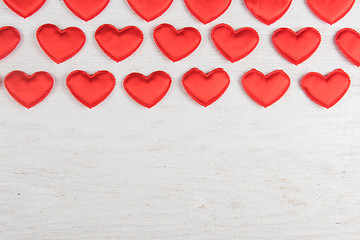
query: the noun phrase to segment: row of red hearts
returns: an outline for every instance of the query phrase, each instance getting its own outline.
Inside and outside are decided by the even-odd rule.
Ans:
[[[277,21],[285,14],[292,4],[292,0],[244,0],[245,4],[251,13],[259,20],[265,24],[269,25]],[[319,18],[328,23],[332,24],[338,21],[342,18],[350,11],[356,0],[333,0],[329,1],[319,0],[306,0],[309,7]],[[183,0],[190,12],[200,21],[205,24],[209,23],[222,15],[230,6],[232,0]],[[151,21],[162,15],[171,5],[174,0],[127,0],[133,11],[146,21]],[[98,0],[94,1],[84,0],[63,0],[67,7],[77,16],[84,21],[88,21],[100,14],[106,7],[110,0]],[[28,0],[24,1],[14,0],[4,0],[5,4],[12,10],[19,15],[25,18],[29,17],[42,7],[46,0]]]
[[[72,95],[81,103],[89,108],[95,107],[107,98],[114,89],[116,82],[114,75],[107,71],[100,71],[92,75],[80,70],[76,70],[68,75],[66,82],[68,88]],[[308,97],[316,103],[326,108],[331,108],[343,97],[350,87],[350,79],[349,75],[339,68],[326,76],[313,72],[309,73],[302,78],[301,86]],[[15,71],[10,73],[5,77],[4,82],[6,89],[15,100],[26,108],[31,108],[45,99],[52,89],[54,82],[53,78],[48,72],[38,72],[30,76],[20,71]],[[230,76],[221,68],[216,69],[211,72],[206,74],[194,67],[184,75],[182,79],[183,86],[190,97],[202,106],[207,107],[219,99],[226,91],[230,83]],[[267,75],[265,75],[253,68],[242,77],[242,85],[246,93],[257,103],[266,108],[278,101],[287,91],[290,86],[291,81],[288,75],[282,70],[277,70]],[[168,91],[172,81],[170,76],[166,73],[162,71],[157,71],[148,76],[145,76],[139,73],[131,73],[124,80],[123,85],[129,96],[144,107],[151,108],[164,98]]]
[[[57,26],[50,24],[45,24],[38,28],[36,35],[39,45],[48,56],[54,61],[59,64],[73,57],[81,50],[85,43],[86,37],[83,31],[79,28],[71,27],[61,31]],[[300,64],[309,58],[315,53],[319,46],[321,41],[321,34],[314,28],[309,27],[296,32],[287,28],[280,28],[272,35],[272,42],[279,53],[287,60],[296,65]],[[249,55],[257,46],[259,42],[259,34],[253,29],[248,27],[239,29],[236,31],[230,26],[226,24],[219,24],[213,28],[211,36],[215,46],[224,57],[231,62],[239,61]],[[95,38],[98,44],[105,54],[115,61],[119,62],[129,57],[139,48],[143,41],[143,34],[141,30],[134,26],[129,26],[120,30],[109,24],[101,25],[96,31]],[[184,59],[196,50],[200,44],[201,40],[201,35],[199,31],[191,27],[184,28],[180,30],[175,29],[172,25],[166,24],[160,24],[154,31],[153,36],[156,44],[163,54],[174,62]],[[337,45],[343,54],[353,63],[358,66],[360,65],[360,34],[352,29],[345,28],[338,32],[335,39]],[[20,34],[15,28],[8,26],[0,29],[0,60],[11,53],[16,47],[20,40]]]

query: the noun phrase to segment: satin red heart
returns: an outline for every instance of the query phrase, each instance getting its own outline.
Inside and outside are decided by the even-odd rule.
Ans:
[[[316,103],[328,109],[334,106],[345,95],[349,88],[351,83],[349,75],[341,69],[337,69],[325,77],[319,73],[313,72],[309,73],[302,78],[301,86],[309,98]]]
[[[333,24],[338,21],[342,18],[350,11],[353,6],[355,2],[355,0],[307,0],[307,3],[311,10],[321,19],[325,22],[331,24]]]
[[[95,38],[98,44],[105,54],[115,61],[118,62],[122,61],[132,55],[140,46],[143,41],[143,34],[140,29],[134,26],[129,26],[119,30],[113,26],[108,24],[100,26],[97,30],[95,34]]]
[[[290,6],[292,2],[292,0],[244,0],[245,3],[250,12],[260,21],[267,25],[271,25],[273,23],[277,21],[286,13]]]
[[[11,96],[20,104],[25,107],[29,109],[33,107],[39,103],[47,97],[53,87],[54,81],[52,77],[49,73],[45,72],[39,72],[32,74],[34,75],[29,76],[23,72],[19,71],[13,71],[6,76],[4,80],[5,87]]]
[[[64,2],[69,9],[77,16],[81,19],[85,21],[88,21],[92,19],[102,12],[105,9],[109,2],[109,0],[64,0]]]
[[[9,26],[5,26],[5,27],[0,28],[0,59],[2,59],[9,55],[16,47],[20,41],[21,37],[19,32],[13,27]]]
[[[125,79],[123,84],[126,91],[131,98],[141,105],[150,109],[161,101],[167,93],[171,85],[171,77],[166,73],[162,71],[157,71],[148,76],[144,76],[143,74],[137,73],[132,73],[128,75]]]
[[[42,7],[46,0],[4,0],[4,3],[14,12],[20,16],[24,18],[26,18],[32,15]]]
[[[212,104],[220,98],[224,94],[228,87],[230,83],[230,78],[228,74],[224,70],[220,68],[216,69],[211,72],[207,74],[203,72],[196,68],[193,68],[184,75],[182,81],[184,87],[187,92],[190,96],[194,100],[202,106],[206,107]]]
[[[212,1],[204,0],[185,0],[185,3],[190,12],[201,22],[205,24],[211,22],[222,15],[228,8],[231,4],[231,0],[210,0]]]
[[[90,109],[96,106],[105,100],[110,94],[113,90],[115,86],[116,82],[115,77],[110,72],[106,71],[99,71],[93,75],[89,75],[89,74],[83,71],[76,70],[69,74],[66,81],[67,86],[72,95],[81,103]]]
[[[281,70],[277,70],[267,75],[265,75],[256,69],[252,69],[243,76],[242,80],[242,84],[245,91],[252,99],[260,105],[266,108],[270,106],[282,98],[287,91],[290,85],[291,81],[289,77],[285,72]]]
[[[232,63],[240,60],[248,55],[255,49],[259,42],[259,35],[254,29],[246,27],[247,28],[242,28],[236,31],[230,26],[226,24],[219,24],[213,28],[211,35],[213,41],[215,46],[222,55]]]
[[[319,46],[321,41],[321,36],[319,32],[314,28],[308,27],[310,28],[305,28],[298,32],[297,33],[292,30],[287,28],[283,28],[279,29],[273,34],[272,41],[274,45],[277,50],[282,56],[293,64],[297,65],[305,61],[309,58],[315,53]]]
[[[61,30],[56,26],[51,24],[46,24],[38,28],[36,35],[38,42],[43,51],[54,61],[59,64],[71,58],[79,52],[82,48],[86,41],[86,37],[82,30],[75,27],[71,27]]]
[[[199,31],[194,28],[190,27],[184,28],[179,31],[169,24],[160,24],[154,31],[153,36],[156,44],[163,54],[167,57],[174,62],[179,61],[190,55],[193,51],[194,52],[199,45],[201,41],[201,35]]]
[[[360,34],[356,31],[352,29],[347,28],[339,31],[336,36],[335,40],[338,47],[344,55],[345,56],[354,64],[359,67],[360,65]]]
[[[167,11],[168,9],[171,5],[173,1],[174,0],[128,0],[128,3],[135,13],[148,22],[149,22],[157,18]]]

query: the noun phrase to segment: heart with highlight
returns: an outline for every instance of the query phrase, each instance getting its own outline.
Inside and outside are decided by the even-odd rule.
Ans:
[[[116,82],[114,75],[107,71],[99,71],[93,75],[89,75],[89,74],[83,71],[76,70],[69,74],[66,81],[67,86],[72,95],[81,103],[90,109],[96,106],[105,100],[110,94],[113,90],[115,86]]]
[[[201,105],[206,107],[212,104],[220,98],[226,91],[230,83],[230,78],[228,74],[224,70],[220,68],[216,69],[211,72],[207,74],[196,68],[193,68],[184,75],[182,81],[183,85],[185,89],[192,99]]]
[[[92,19],[102,12],[105,9],[109,2],[109,0],[64,0],[64,2],[69,9],[77,16],[81,19],[85,21],[88,21]]]
[[[283,28],[279,29],[274,33],[272,37],[272,41],[274,45],[277,50],[282,56],[293,64],[297,65],[305,61],[309,58],[315,53],[319,46],[321,41],[321,36],[319,32],[314,28],[308,27],[310,28],[305,28],[298,32],[297,33],[292,30],[287,28]]]
[[[38,28],[36,35],[38,42],[43,51],[55,62],[59,64],[71,58],[77,54],[82,48],[85,43],[86,39],[85,35],[81,29],[75,27],[71,27],[61,30],[56,26],[51,24],[46,24]]]
[[[352,29],[347,28],[339,31],[336,36],[335,40],[338,47],[344,55],[345,56],[354,64],[359,67],[360,65],[360,34],[356,31]]]
[[[210,0],[212,1],[206,0],[185,0],[185,3],[190,12],[201,22],[205,24],[212,22],[214,20],[219,17],[227,10],[231,3],[231,0]]]
[[[292,0],[245,0],[245,3],[250,12],[260,21],[267,25],[271,25],[273,23],[277,21],[286,13],[290,6],[292,2]]]
[[[128,0],[128,3],[135,13],[148,22],[149,22],[157,18],[167,11],[168,9],[171,5],[173,1],[174,0]]]
[[[255,102],[262,106],[266,108],[272,105],[283,97],[287,91],[290,86],[291,81],[289,77],[285,72],[281,70],[277,70],[267,75],[265,75],[256,69],[252,69],[243,76],[242,80],[242,84],[245,91]]]
[[[143,41],[143,34],[141,30],[134,26],[129,26],[119,30],[113,26],[108,24],[100,26],[97,30],[95,34],[95,38],[98,44],[105,54],[115,61],[118,62],[122,61],[130,56],[139,48]]]
[[[46,0],[4,0],[4,3],[14,12],[20,16],[24,18],[26,18],[32,15],[42,7]]]
[[[10,95],[20,104],[25,107],[29,109],[33,107],[38,104],[46,98],[52,89],[54,84],[54,80],[50,74],[46,72],[39,72],[32,74],[34,75],[29,76],[23,72],[19,71],[14,71],[5,76],[4,83],[6,88]]]
[[[353,6],[355,2],[355,0],[307,0],[307,3],[311,10],[321,19],[325,22],[331,24],[333,24],[338,21],[342,18],[350,11]]]
[[[171,77],[166,73],[162,71],[157,71],[148,76],[144,76],[143,74],[137,73],[132,73],[128,75],[125,79],[123,84],[126,91],[131,98],[141,105],[147,108],[151,108],[157,104],[164,98],[168,91],[171,85]]]
[[[303,77],[301,84],[302,88],[310,99],[316,103],[328,109],[334,106],[338,102],[339,102],[349,89],[351,81],[349,75],[341,69],[337,69],[328,75],[324,76],[318,73],[314,72],[309,73]]]
[[[199,45],[201,41],[201,35],[199,31],[194,28],[189,27],[179,30],[175,29],[172,25],[166,24],[160,24],[154,31],[153,36],[156,44],[163,54],[167,57],[174,62],[179,61],[185,58],[195,51]]]
[[[15,28],[10,26],[8,26],[0,28],[0,59],[2,59],[9,55],[16,47],[20,41],[21,39],[20,33]]]
[[[254,29],[246,27],[247,28],[242,28],[236,31],[230,26],[226,24],[219,24],[213,28],[211,35],[213,41],[215,46],[222,55],[232,63],[240,60],[249,55],[257,46],[259,42],[259,35]]]

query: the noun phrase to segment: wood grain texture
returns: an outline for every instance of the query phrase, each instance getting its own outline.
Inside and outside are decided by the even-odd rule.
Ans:
[[[104,12],[96,18],[86,23],[75,17],[60,0],[48,0],[39,12],[25,21],[13,13],[4,4],[0,3],[0,20],[2,25],[12,25],[20,30],[23,41],[11,55],[0,61],[0,78],[17,69],[30,73],[40,70],[52,72],[56,82],[54,90],[45,101],[29,111],[13,101],[1,82],[0,93],[0,240],[135,239],[176,239],[326,240],[359,240],[360,233],[360,70],[347,61],[335,47],[334,38],[337,31],[347,26],[360,30],[360,2],[356,1],[355,6],[345,18],[332,26],[324,23],[312,14],[303,0],[296,0],[282,19],[268,27],[256,20],[240,0],[234,0],[228,11],[213,23],[204,26],[192,17],[181,0],[177,0],[163,16],[148,24],[134,14],[124,0],[111,0]],[[61,27],[76,26],[82,29],[88,38],[84,48],[77,56],[60,65],[53,63],[41,50],[36,41],[35,34],[37,28],[48,21]],[[117,86],[108,99],[93,110],[88,110],[77,102],[66,89],[65,78],[72,71],[77,69],[93,72],[107,69],[117,77]],[[301,77],[312,70],[326,74],[337,68],[342,68],[352,77],[352,85],[347,95],[331,110],[323,109],[309,100],[300,88]],[[245,94],[240,85],[240,77],[253,67],[266,73],[281,68],[292,78],[292,86],[282,100],[266,110],[257,105]],[[319,49],[311,59],[296,67],[284,60],[271,44],[271,34],[280,27],[289,27],[296,30],[310,26],[315,27],[321,32],[323,39]],[[194,66],[206,72],[221,66],[229,73],[232,82],[226,94],[217,102],[206,109],[193,102],[181,86],[181,76]],[[256,29],[260,35],[260,45],[248,58],[231,65],[217,52],[210,39],[211,28],[222,21],[236,28],[248,26]],[[164,22],[171,23],[177,28],[193,26],[203,34],[203,42],[195,53],[181,62],[172,63],[155,47],[151,33],[156,26]],[[106,22],[121,28],[135,24],[144,32],[145,41],[138,51],[130,58],[118,64],[109,59],[97,46],[93,36],[97,28]],[[164,100],[150,111],[136,104],[122,89],[122,81],[127,74],[136,71],[147,74],[157,70],[167,71],[173,78],[173,85]]]

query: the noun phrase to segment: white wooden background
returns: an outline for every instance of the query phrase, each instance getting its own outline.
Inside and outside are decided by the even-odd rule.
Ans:
[[[36,239],[40,240],[105,239],[176,239],[329,240],[360,240],[360,70],[347,61],[335,47],[334,38],[337,31],[347,26],[360,30],[360,0],[343,20],[331,26],[316,18],[305,4],[305,0],[295,0],[284,17],[269,27],[261,23],[250,14],[241,0],[234,0],[226,13],[214,22],[205,26],[196,20],[187,10],[182,0],[176,0],[165,14],[149,24],[134,14],[125,0],[112,0],[102,14],[87,23],[74,16],[61,0],[48,0],[41,10],[25,21],[0,2],[0,25],[12,25],[20,30],[23,40],[11,55],[0,61],[0,76],[2,80],[10,71],[19,69],[29,73],[41,70],[49,71],[56,80],[55,88],[46,100],[31,110],[27,110],[15,102],[6,91],[1,80],[0,95],[0,240]],[[352,85],[347,95],[331,111],[321,108],[307,98],[300,87],[301,76],[313,70],[326,74],[337,68],[342,68],[352,77]],[[108,99],[93,110],[88,110],[77,102],[67,90],[65,83],[66,76],[75,69],[88,71],[109,70],[117,77],[117,86]],[[45,23],[53,23],[62,28],[77,26],[85,32],[88,39],[82,51],[72,59],[60,65],[55,64],[39,48],[35,36],[36,28]],[[292,86],[282,100],[266,110],[260,107],[247,96],[240,86],[240,76],[254,67],[265,73],[278,69],[284,69],[292,79]],[[289,27],[296,30],[309,26],[317,28],[322,34],[323,40],[319,49],[311,59],[297,67],[290,64],[279,55],[271,44],[271,34],[280,27]],[[232,81],[226,94],[217,102],[206,109],[197,104],[186,94],[181,85],[181,76],[193,66],[207,72],[221,66],[228,72]],[[210,30],[222,21],[236,28],[251,26],[259,32],[262,42],[248,58],[233,64],[229,63],[216,51],[210,40]],[[164,21],[177,27],[194,26],[202,32],[203,40],[198,50],[188,58],[175,64],[162,55],[152,40],[152,30]],[[118,64],[109,59],[98,47],[93,37],[95,30],[106,22],[121,28],[130,25],[137,25],[145,34],[145,42],[132,57]],[[147,74],[157,70],[167,71],[173,78],[173,85],[164,100],[151,110],[147,110],[134,102],[122,88],[122,81],[127,74],[136,71]]]

